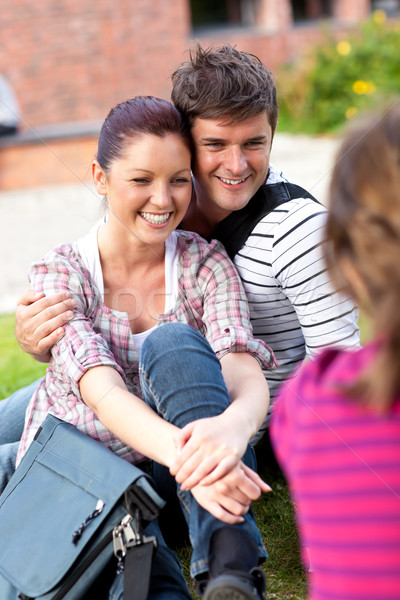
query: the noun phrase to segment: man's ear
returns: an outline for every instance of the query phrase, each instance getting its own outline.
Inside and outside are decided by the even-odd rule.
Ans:
[[[99,195],[107,195],[106,177],[105,173],[101,168],[97,160],[92,160],[92,176],[93,180],[96,190]]]

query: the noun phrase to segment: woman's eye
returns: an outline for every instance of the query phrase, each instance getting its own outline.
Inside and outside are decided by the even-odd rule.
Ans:
[[[190,182],[191,181],[187,178],[181,177],[183,178],[176,178],[172,181],[175,183],[180,184],[186,184]]]
[[[133,177],[132,182],[140,184],[147,183],[150,181],[146,178],[134,178]]]

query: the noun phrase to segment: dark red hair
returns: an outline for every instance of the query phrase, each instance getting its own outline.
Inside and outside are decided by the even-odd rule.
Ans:
[[[190,149],[190,138],[188,130],[184,123],[178,110],[168,101],[151,96],[138,96],[121,103],[111,109],[102,126],[99,137],[98,145],[97,160],[103,170],[107,171],[114,160],[120,158],[130,140],[142,134],[150,134],[161,137],[167,134],[176,134],[181,136]]]

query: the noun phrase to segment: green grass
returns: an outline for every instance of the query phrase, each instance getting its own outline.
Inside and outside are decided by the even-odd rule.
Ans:
[[[0,315],[0,399],[5,398],[18,389],[33,382],[34,380],[43,375],[46,369],[46,365],[36,361],[30,356],[23,352],[16,341],[14,333],[14,315]]]
[[[306,576],[300,561],[298,539],[295,524],[293,507],[286,482],[274,459],[267,438],[257,448],[257,456],[261,475],[272,488],[272,492],[263,496],[253,507],[264,542],[269,554],[269,558],[264,567],[268,584],[268,598],[283,600],[305,600],[307,595]],[[0,398],[6,397],[19,388],[30,383],[44,373],[46,365],[38,363],[19,348],[14,335],[14,317],[9,315],[0,316]],[[177,551],[194,597],[197,598],[189,573],[190,548],[184,547]],[[365,318],[361,315],[360,322],[363,343],[370,335],[369,328]]]

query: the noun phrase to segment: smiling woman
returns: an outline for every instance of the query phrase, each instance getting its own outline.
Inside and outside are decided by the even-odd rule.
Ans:
[[[239,277],[220,242],[208,243],[193,232],[175,231],[188,207],[191,196],[191,155],[188,133],[178,111],[169,102],[151,97],[138,97],[116,106],[108,115],[101,130],[97,157],[91,167],[96,190],[107,199],[108,216],[81,239],[55,248],[29,269],[32,288],[45,296],[67,292],[76,302],[72,319],[65,325],[63,337],[53,345],[47,374],[30,401],[16,464],[23,456],[49,411],[101,442],[125,460],[147,466],[149,458],[154,461],[153,474],[157,484],[162,487],[167,466],[188,524],[193,550],[190,573],[206,591],[204,598],[211,600],[227,590],[242,599],[261,599],[265,582],[258,566],[267,556],[252,512],[248,512],[251,501],[270,489],[255,472],[254,452],[248,443],[263,422],[268,408],[268,388],[261,367],[270,368],[276,364],[269,346],[253,337],[245,294]],[[149,599],[190,598],[173,554],[167,549],[160,535],[154,566],[163,592],[150,591]],[[121,600],[122,578],[117,575],[109,600]]]
[[[103,277],[105,306],[127,313],[133,333],[140,333],[156,325],[158,317],[164,310],[166,293],[165,284],[165,242],[180,223],[188,207],[191,196],[191,157],[189,140],[185,131],[171,117],[163,131],[162,123],[148,125],[149,118],[153,119],[155,111],[150,109],[153,99],[142,104],[137,101],[128,101],[134,108],[134,120],[128,123],[124,111],[122,119],[118,110],[112,110],[101,132],[97,158],[92,165],[93,180],[98,193],[106,197],[108,212],[107,222],[98,230],[97,239]],[[163,135],[153,134],[156,130]]]

